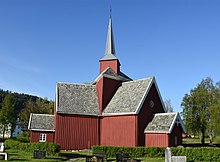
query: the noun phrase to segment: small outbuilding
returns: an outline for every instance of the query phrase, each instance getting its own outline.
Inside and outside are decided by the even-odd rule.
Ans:
[[[184,132],[185,134],[186,130],[179,113],[174,112],[176,113],[161,113],[155,114],[153,119],[147,126],[145,130],[145,146],[150,146],[154,147],[155,146],[166,147],[173,146],[177,146],[182,144],[182,132]]]
[[[31,130],[30,135],[30,142],[54,142],[54,131],[55,133],[54,124],[54,115],[46,114],[35,114],[31,113],[30,116],[28,127],[29,130]]]

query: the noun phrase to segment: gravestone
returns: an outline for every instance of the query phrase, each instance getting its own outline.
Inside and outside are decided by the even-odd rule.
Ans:
[[[165,162],[171,162],[172,158],[171,160],[171,150],[168,146],[165,150]]]
[[[4,152],[4,143],[2,141],[0,144],[0,152]]]
[[[186,162],[187,158],[186,160],[186,156],[172,156],[172,162]]]
[[[34,158],[40,159],[45,158],[46,158],[46,151],[36,150],[34,150]]]

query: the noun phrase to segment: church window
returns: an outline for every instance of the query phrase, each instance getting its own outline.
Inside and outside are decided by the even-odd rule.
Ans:
[[[46,134],[40,134],[40,138],[39,142],[46,142]]]

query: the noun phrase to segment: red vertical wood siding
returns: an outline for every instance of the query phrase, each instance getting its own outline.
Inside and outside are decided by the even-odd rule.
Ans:
[[[41,131],[43,132],[37,131],[31,131],[30,136],[30,142],[39,142],[40,138],[40,134],[46,134],[46,142],[54,142],[54,132],[49,132]]]
[[[156,89],[156,86],[153,84],[148,94],[148,95],[145,100],[140,112],[138,116],[138,146],[144,146],[145,144],[145,136],[144,131],[150,121],[152,121],[154,114],[159,113],[163,113],[164,111],[162,104],[160,100],[160,98]],[[152,109],[149,105],[151,99],[152,100],[154,101],[154,106]]]
[[[145,146],[156,147],[168,147],[169,145],[169,136],[171,135],[163,133],[158,134],[154,133],[146,133],[145,136]]]
[[[99,103],[100,111],[101,113],[110,101],[113,96],[117,90],[120,83],[119,81],[103,77],[103,78],[100,79],[96,85],[96,89],[97,88]]]
[[[136,117],[133,115],[128,115],[126,116],[114,116],[104,117],[101,121],[101,140],[100,145],[111,146],[136,146],[136,127],[135,125],[136,121]]]
[[[72,150],[76,150],[90,148],[94,145],[98,145],[99,143],[99,137],[98,132],[99,134],[99,128],[98,123],[99,125],[99,121],[98,117],[85,116],[69,115],[63,115],[57,114],[55,119],[56,121],[56,126],[55,143],[56,143],[60,144],[61,148],[61,149]]]
[[[120,71],[120,64],[118,60],[116,59],[114,60],[100,60],[100,73],[102,73],[105,69],[106,71],[106,68],[110,67],[114,72],[118,74]]]
[[[171,134],[170,135],[170,146],[175,146],[182,145],[182,132],[183,134],[182,128],[179,123],[178,127],[176,123],[173,129]],[[177,138],[177,143],[175,143],[175,135]]]

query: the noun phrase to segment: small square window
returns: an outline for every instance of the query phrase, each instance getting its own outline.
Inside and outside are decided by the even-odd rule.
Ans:
[[[40,138],[39,142],[46,142],[46,134],[40,134]]]

